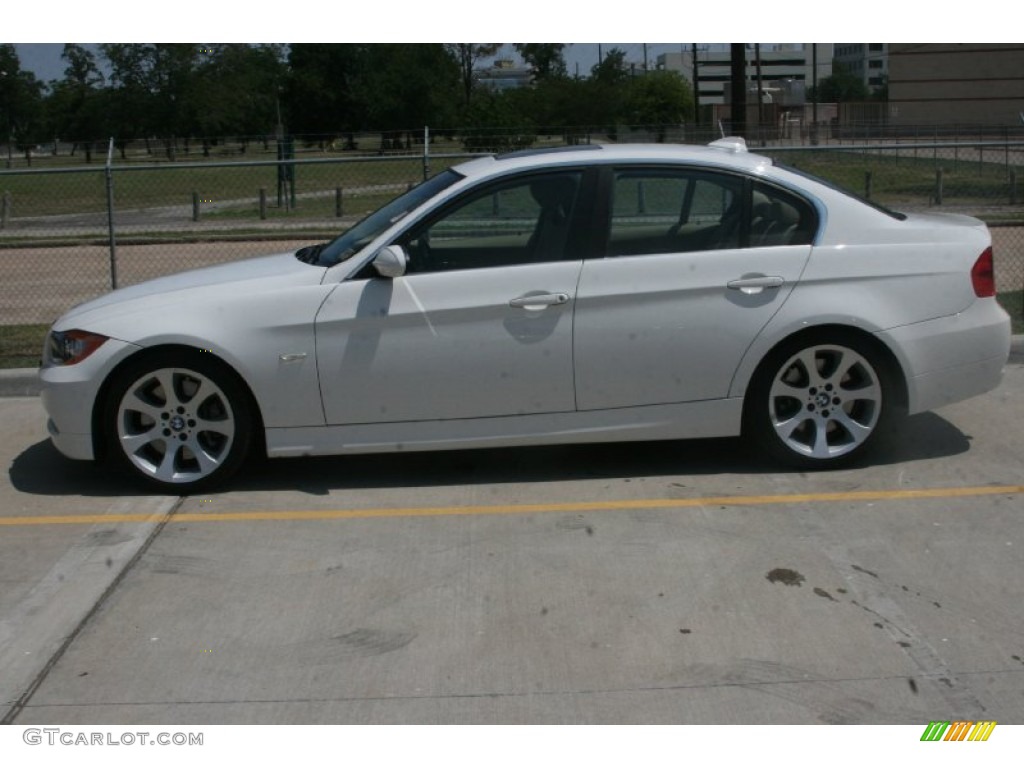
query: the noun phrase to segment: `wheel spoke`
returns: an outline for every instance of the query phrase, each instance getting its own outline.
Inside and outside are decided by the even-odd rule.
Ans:
[[[796,416],[774,424],[774,427],[777,433],[784,441],[792,441],[792,436],[808,419],[802,414]]]
[[[163,441],[163,437],[158,427],[154,427],[144,432],[136,434],[122,436],[120,440],[121,445],[126,453],[131,456],[137,454],[140,449],[152,443],[159,441]]]
[[[818,386],[821,382],[822,378],[818,371],[817,362],[817,349],[810,348],[803,351],[796,359],[804,369],[807,377],[809,386]]]
[[[157,372],[154,377],[160,385],[163,391],[165,399],[164,408],[173,408],[180,404],[178,396],[174,386],[174,371],[169,369],[164,369]]]
[[[773,400],[780,397],[796,399],[803,402],[807,395],[807,387],[798,387],[778,378],[774,383],[769,395]]]
[[[877,383],[873,381],[860,387],[852,388],[843,387],[841,390],[846,396],[847,401],[863,400],[878,403],[881,399],[881,390]]]
[[[853,440],[855,444],[859,444],[865,441],[869,437],[873,430],[872,426],[866,425],[856,421],[851,416],[841,409],[837,409],[834,414],[834,420],[844,428]]]
[[[181,448],[181,444],[173,443],[168,441],[166,445],[167,449],[162,458],[154,473],[157,478],[165,482],[173,482],[175,478],[175,467],[177,455]]]
[[[161,412],[161,406],[149,403],[141,399],[136,391],[130,391],[123,400],[121,408],[122,412],[130,412],[142,414],[155,422],[159,420]]]
[[[212,433],[230,438],[234,433],[234,420],[227,418],[220,420],[213,420],[198,418],[195,419],[196,425],[194,429],[195,434],[206,432]]]
[[[815,433],[815,437],[812,449],[812,456],[821,459],[828,458],[831,454],[830,447],[828,441],[827,425],[823,420],[814,419]]]
[[[194,456],[199,465],[199,474],[204,476],[214,471],[220,464],[223,456],[213,456],[194,439],[187,441],[188,447]]]
[[[219,395],[219,392],[206,378],[199,381],[199,386],[196,391],[185,403],[194,411],[198,410],[203,403],[212,396]]]

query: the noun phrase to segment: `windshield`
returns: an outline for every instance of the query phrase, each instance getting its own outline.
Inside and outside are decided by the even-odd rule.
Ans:
[[[362,220],[335,240],[316,249],[315,262],[321,266],[332,266],[348,259],[387,229],[424,202],[461,179],[462,175],[452,170],[448,169],[399,196]],[[303,255],[301,250],[297,255],[302,259]]]

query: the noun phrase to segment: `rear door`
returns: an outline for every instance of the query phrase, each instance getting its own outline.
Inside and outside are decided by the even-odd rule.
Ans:
[[[604,257],[585,261],[577,294],[574,349],[578,409],[587,410],[696,401],[726,397],[734,371],[748,346],[788,297],[808,259],[818,219],[812,205],[792,193],[740,175],[686,167],[623,167],[608,170],[602,185],[610,213]]]

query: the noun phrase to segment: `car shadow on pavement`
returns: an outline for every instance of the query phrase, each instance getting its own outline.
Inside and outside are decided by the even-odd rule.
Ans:
[[[600,479],[630,479],[685,476],[782,474],[792,471],[756,454],[741,438],[554,446],[257,460],[250,460],[223,490],[228,491],[291,490],[321,496],[332,490],[558,482]],[[145,495],[153,493],[128,479],[88,462],[68,461],[47,440],[29,447],[13,460],[9,473],[12,486],[22,493],[58,496],[104,496]],[[844,469],[889,465],[954,456],[969,451],[971,438],[951,423],[935,413],[924,413],[902,420],[893,434],[881,435],[870,456]]]

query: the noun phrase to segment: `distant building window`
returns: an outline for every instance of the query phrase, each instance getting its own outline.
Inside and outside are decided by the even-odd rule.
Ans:
[[[869,69],[881,69],[883,66],[883,62],[880,60],[870,60],[869,63]]]
[[[869,51],[882,51],[884,48],[884,44],[868,44]]]

